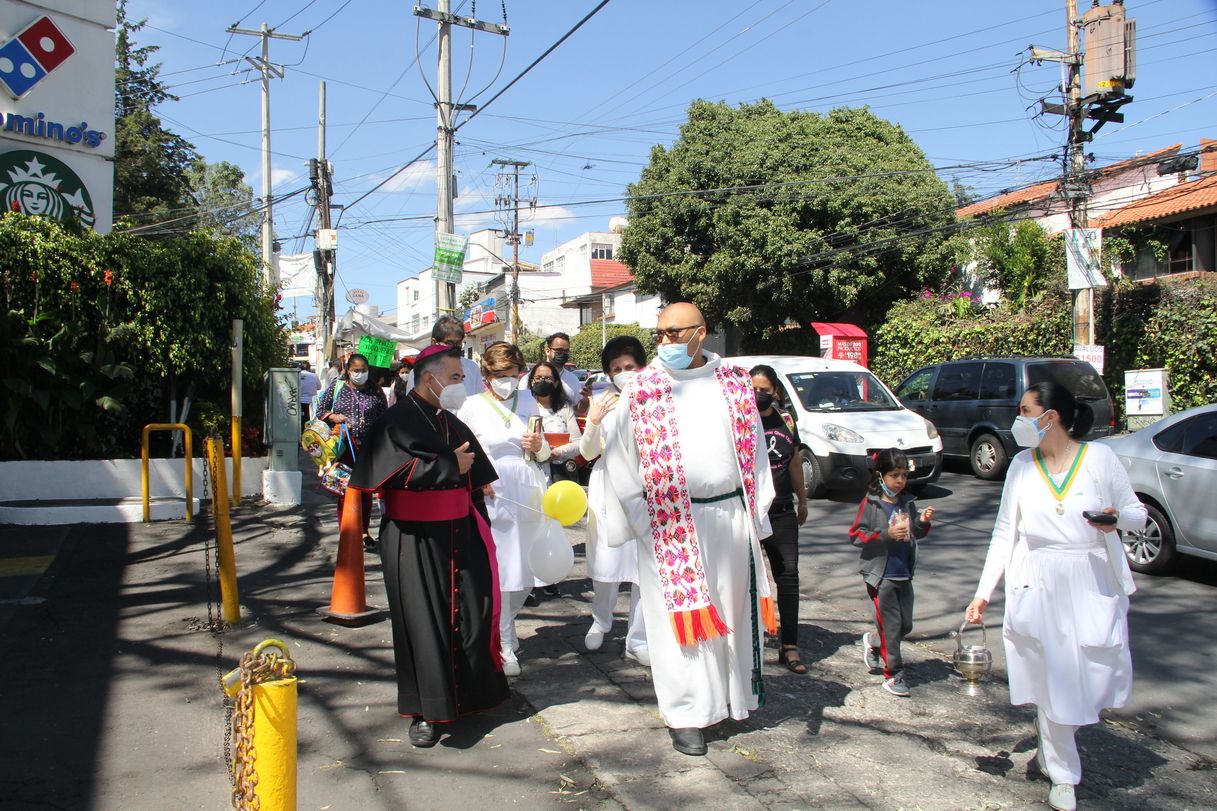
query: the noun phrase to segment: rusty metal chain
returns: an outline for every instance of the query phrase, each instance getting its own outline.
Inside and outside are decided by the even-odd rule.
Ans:
[[[266,681],[290,678],[295,672],[294,660],[281,658],[275,654],[260,654],[250,651],[243,655],[239,666],[241,689],[237,696],[231,724],[232,739],[235,743],[235,759],[231,761],[231,775],[233,779],[232,804],[239,811],[259,811],[260,801],[256,793],[258,778],[256,767],[257,756],[253,730],[254,718],[253,685]]]

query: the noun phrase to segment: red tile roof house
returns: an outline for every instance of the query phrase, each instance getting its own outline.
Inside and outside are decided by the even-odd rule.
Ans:
[[[1209,179],[1213,173],[1212,162],[1217,161],[1217,142],[1201,138],[1200,180],[1191,180],[1186,171],[1175,171],[1174,163],[1184,145],[1176,144],[1091,171],[1089,177],[1092,192],[1088,207],[1090,227],[1115,227],[1133,222],[1124,218],[1133,216],[1138,223],[1147,218],[1133,214],[1148,200],[1178,200],[1180,205],[1192,205],[1192,187]],[[960,220],[981,217],[1000,211],[1008,213],[1017,219],[1028,218],[1035,221],[1052,235],[1070,228],[1069,203],[1061,192],[1061,180],[1054,179],[1013,190],[959,209],[955,213]],[[971,286],[984,303],[993,304],[1000,298],[1000,291],[987,288],[977,274],[975,263],[963,268],[965,284]],[[1145,208],[1143,213],[1157,216],[1171,207],[1165,205]],[[1211,261],[1212,252],[1210,240],[1208,254]],[[1164,167],[1165,173],[1159,174],[1159,167]]]

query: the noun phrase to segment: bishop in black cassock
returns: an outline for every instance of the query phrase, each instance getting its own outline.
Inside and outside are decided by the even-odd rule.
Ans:
[[[508,697],[508,684],[502,672],[498,634],[499,589],[494,548],[483,500],[483,488],[498,478],[492,464],[471,431],[450,412],[464,395],[459,351],[438,345],[423,350],[414,368],[416,387],[399,401],[371,428],[349,482],[352,488],[379,491],[385,508],[378,539],[392,624],[400,715],[413,717],[409,737],[414,746],[431,746],[439,739],[435,723],[454,721],[461,715],[494,707]]]

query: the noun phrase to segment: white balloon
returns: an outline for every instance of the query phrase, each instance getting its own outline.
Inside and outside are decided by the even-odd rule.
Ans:
[[[529,564],[535,578],[546,585],[560,582],[568,576],[573,569],[574,561],[573,549],[561,525],[555,519],[546,519],[544,526],[544,532],[534,540],[529,551]]]

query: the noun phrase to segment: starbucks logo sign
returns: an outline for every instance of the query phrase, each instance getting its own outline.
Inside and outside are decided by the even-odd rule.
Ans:
[[[47,154],[31,150],[14,150],[0,155],[0,196],[5,210],[50,217],[61,221],[74,213],[86,227],[93,227],[96,219],[92,200],[87,189],[74,171],[61,161]]]

